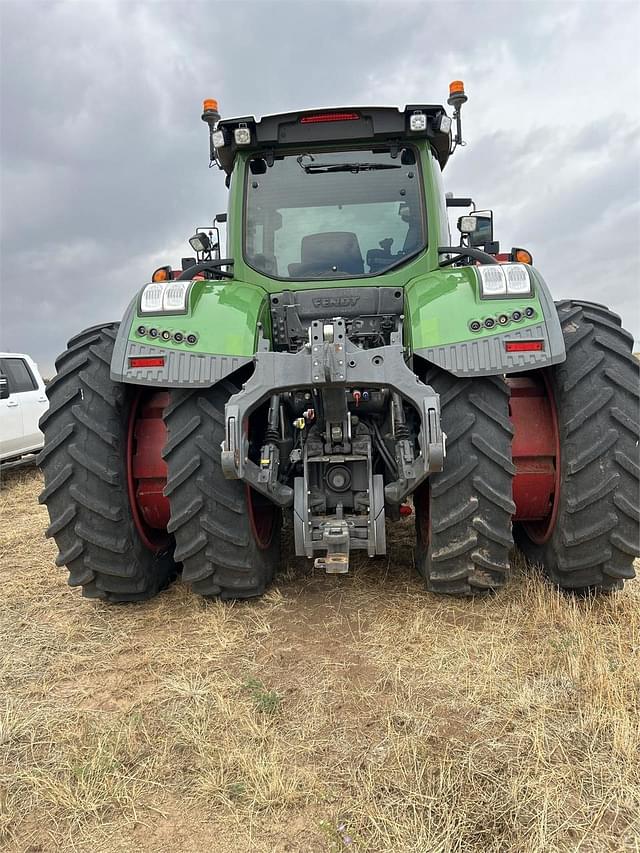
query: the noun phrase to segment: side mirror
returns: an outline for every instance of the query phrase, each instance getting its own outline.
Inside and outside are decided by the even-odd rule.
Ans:
[[[469,246],[474,247],[484,246],[493,242],[493,216],[492,211],[481,211],[468,216],[460,217],[458,221],[458,228],[462,234],[468,237]]]
[[[7,377],[0,373],[0,399],[7,399],[10,395]]]

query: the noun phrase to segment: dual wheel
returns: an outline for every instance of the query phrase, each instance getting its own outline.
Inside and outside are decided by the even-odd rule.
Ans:
[[[46,483],[39,502],[46,504],[50,518],[47,536],[54,537],[59,549],[56,565],[68,567],[70,586],[81,586],[84,595],[114,603],[152,598],[182,571],[182,576],[199,594],[224,598],[246,598],[262,594],[279,560],[279,512],[249,491],[242,482],[224,479],[220,465],[220,446],[224,433],[224,406],[227,398],[238,389],[226,382],[207,391],[151,392],[111,381],[110,362],[119,324],[111,324],[86,330],[69,341],[68,348],[56,361],[57,375],[47,388],[50,406],[40,423],[46,442],[39,459]]]
[[[90,328],[74,338],[56,363],[57,374],[47,390],[51,406],[41,422],[46,442],[39,461],[46,479],[40,500],[47,505],[51,522],[46,535],[54,537],[59,549],[57,564],[68,566],[70,585],[82,587],[83,594],[112,602],[148,599],[170,583],[181,566],[183,578],[204,597],[245,598],[261,595],[279,562],[280,512],[238,481],[228,480],[222,474],[219,449],[224,433],[224,404],[236,387],[224,382],[208,390],[160,392],[144,398],[139,390],[111,382],[109,368],[118,324]],[[443,427],[448,437],[444,471],[434,476],[415,494],[418,568],[432,591],[468,595],[502,586],[507,576],[514,539],[528,557],[541,564],[552,581],[567,590],[613,590],[634,575],[633,560],[638,551],[638,364],[631,354],[632,338],[621,328],[619,318],[600,305],[564,301],[557,306],[565,338],[568,360],[546,372],[547,384],[557,418],[556,484],[546,517],[535,524],[511,523],[516,507],[511,496],[516,469],[512,457],[513,432],[508,381],[498,377],[459,379],[432,367],[423,378],[440,394]]]

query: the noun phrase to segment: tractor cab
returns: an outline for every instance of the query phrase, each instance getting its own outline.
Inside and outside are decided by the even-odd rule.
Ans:
[[[230,191],[229,253],[233,256],[237,275],[240,270],[276,281],[330,281],[376,278],[422,257],[423,271],[437,264],[437,249],[443,229],[437,199],[439,186],[432,173],[441,171],[452,151],[451,121],[442,106],[422,104],[403,107],[354,107],[326,110],[307,110],[262,117],[220,118],[214,103],[206,101],[202,117],[210,128],[210,161],[226,173]]]

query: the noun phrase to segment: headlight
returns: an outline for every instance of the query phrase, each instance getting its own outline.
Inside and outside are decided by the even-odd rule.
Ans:
[[[177,311],[186,311],[188,290],[190,285],[190,281],[179,281],[169,284],[165,289],[163,299],[163,310],[172,312]]]
[[[493,297],[506,295],[507,290],[506,283],[506,278],[501,265],[497,264],[493,265],[484,265],[476,267],[479,278],[480,290],[480,294],[481,298]]]
[[[486,298],[510,296],[527,297],[532,295],[531,279],[526,264],[512,264],[482,265],[475,268],[478,274],[481,298]]]
[[[506,275],[507,291],[508,295],[527,296],[531,296],[531,279],[527,267],[523,264],[517,264],[507,264],[503,265],[503,269]]]
[[[164,285],[159,283],[153,283],[147,285],[142,291],[140,303],[140,313],[159,313],[162,309],[162,300]]]
[[[146,285],[142,292],[140,300],[140,314],[180,313],[184,313],[187,309],[188,294],[191,281],[176,281],[168,284],[153,283]]]

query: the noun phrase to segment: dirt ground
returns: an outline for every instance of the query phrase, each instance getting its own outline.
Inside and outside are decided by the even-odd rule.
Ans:
[[[145,605],[107,606],[84,599],[66,585],[66,572],[54,567],[55,545],[43,537],[47,514],[35,501],[42,484],[38,472],[7,472],[0,496],[0,848],[10,851],[136,851],[312,853],[342,850],[405,853],[640,850],[640,581],[630,582],[623,593],[595,601],[578,601],[557,593],[520,562],[505,592],[470,602],[437,598],[424,591],[413,570],[412,523],[390,527],[390,557],[357,564],[349,577],[325,577],[291,555],[264,600],[238,605],[204,602],[179,583]]]

